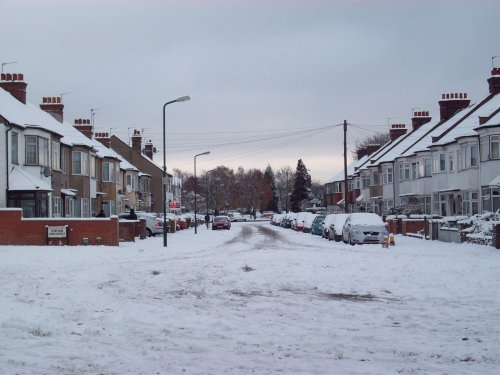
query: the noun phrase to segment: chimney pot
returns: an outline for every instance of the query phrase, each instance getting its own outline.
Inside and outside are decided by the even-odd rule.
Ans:
[[[24,79],[24,75],[21,73],[19,73],[18,76],[19,81],[23,81]]]
[[[6,76],[6,80],[11,81],[12,79],[12,75],[9,73],[7,73]]]
[[[6,75],[3,73],[1,73],[1,78],[2,82],[4,80],[6,80]]]
[[[17,81],[18,77],[17,78],[17,74],[14,73],[13,76],[13,81]]]

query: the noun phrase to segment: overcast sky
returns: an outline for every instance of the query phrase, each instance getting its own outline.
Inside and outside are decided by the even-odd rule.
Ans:
[[[126,141],[134,128],[144,130],[144,137],[152,140],[160,153],[154,157],[162,164],[162,108],[164,103],[184,95],[192,96],[189,102],[172,104],[166,108],[167,166],[193,172],[193,155],[209,150],[211,154],[197,159],[197,171],[208,170],[220,165],[264,169],[268,163],[276,169],[288,164],[294,168],[301,157],[315,180],[326,181],[342,168],[342,127],[323,129],[344,122],[367,125],[362,129],[353,127],[349,134],[350,146],[356,140],[387,127],[388,122],[410,124],[412,108],[430,110],[432,116],[439,116],[438,100],[443,92],[467,92],[474,102],[486,95],[493,56],[500,55],[500,1],[288,1],[284,0],[236,1],[152,1],[0,0],[0,62],[19,61],[4,67],[5,72],[24,73],[28,86],[28,101],[38,104],[43,96],[57,96],[64,92],[65,120],[72,123],[75,118],[90,118],[90,108],[101,108],[95,118],[96,131],[109,131]],[[500,57],[494,62],[500,67]]]

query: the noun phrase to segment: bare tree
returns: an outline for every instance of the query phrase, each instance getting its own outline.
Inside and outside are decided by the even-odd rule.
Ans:
[[[275,174],[277,192],[278,194],[280,210],[288,212],[290,209],[290,200],[289,200],[295,179],[295,171],[289,166],[284,166],[277,170]]]

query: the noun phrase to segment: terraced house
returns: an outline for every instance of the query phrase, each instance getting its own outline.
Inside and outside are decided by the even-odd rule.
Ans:
[[[121,213],[131,208],[149,211],[151,207],[150,188],[153,184],[150,175],[141,171],[110,148],[110,139],[107,133],[93,134],[89,119],[77,119],[73,126],[64,121],[64,106],[61,97],[44,97],[39,107],[27,102],[27,85],[22,74],[2,74],[0,82],[0,125],[4,132],[0,139],[0,148],[6,151],[0,155],[0,207],[21,207],[24,217],[94,217],[102,208],[107,216]],[[161,202],[161,193],[157,199]],[[156,182],[161,185],[161,179]]]
[[[410,129],[403,124],[392,124],[390,131],[390,140],[387,144],[370,146],[358,154],[358,159],[349,164],[347,190],[345,186],[343,169],[326,184],[328,208],[329,212],[343,212],[346,204],[350,212],[366,211],[381,214],[395,212],[435,214],[443,216],[468,215],[500,209],[500,68],[493,68],[488,79],[488,95],[473,104],[466,93],[444,93],[439,101],[440,117],[432,120],[427,110],[414,112]]]

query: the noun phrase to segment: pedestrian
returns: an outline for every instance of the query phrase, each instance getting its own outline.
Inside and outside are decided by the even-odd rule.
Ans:
[[[128,217],[129,220],[136,220],[138,219],[134,209],[131,209]]]
[[[205,216],[205,224],[207,228],[208,230],[209,228],[210,217],[208,213]]]
[[[101,209],[99,213],[99,214],[96,215],[96,217],[101,218],[107,217],[106,216],[103,209]]]

